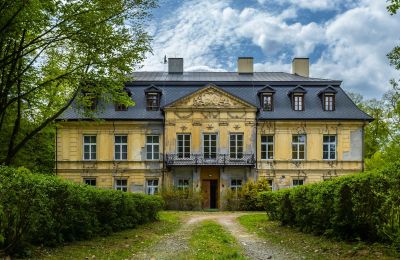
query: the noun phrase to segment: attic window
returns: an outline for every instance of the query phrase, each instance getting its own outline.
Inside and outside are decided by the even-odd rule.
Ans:
[[[324,94],[323,101],[324,110],[327,111],[334,111],[335,109],[335,95],[333,94]]]
[[[262,107],[264,111],[272,111],[273,109],[273,95],[271,94],[263,94],[262,97]]]
[[[115,107],[115,111],[127,111],[128,109],[128,107],[126,105],[122,104],[116,104]]]
[[[304,95],[302,94],[295,94],[294,93],[292,102],[293,106],[293,110],[298,111],[303,111],[304,109]]]
[[[146,96],[146,102],[147,106],[146,107],[148,111],[155,111],[159,110],[159,103],[160,105],[159,98],[159,94],[157,93],[147,93]]]

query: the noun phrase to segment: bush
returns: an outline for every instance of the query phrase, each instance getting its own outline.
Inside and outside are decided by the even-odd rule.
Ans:
[[[17,169],[6,167],[0,167],[0,254],[9,254],[20,253],[23,248],[31,244],[52,246],[69,241],[87,239],[97,235],[102,235],[128,228],[132,228],[139,224],[155,220],[158,212],[163,208],[163,200],[158,196],[153,196],[109,190],[103,190],[85,185],[74,184],[52,176],[32,174],[27,169]]]
[[[197,210],[201,209],[202,203],[202,196],[200,191],[195,191],[191,189],[180,189],[173,187],[168,187],[161,190],[161,195],[164,200],[165,204],[165,209],[172,210]]]
[[[236,210],[255,211],[264,210],[264,205],[260,197],[260,193],[265,192],[270,190],[269,184],[267,179],[263,178],[258,180],[255,182],[251,180],[245,183],[240,191],[236,192],[229,189],[225,190],[224,199],[225,203],[224,208],[226,210]]]
[[[297,226],[301,231],[328,235],[343,239],[360,239],[370,241],[393,242],[400,250],[400,163],[398,162],[384,169],[338,178],[321,183],[314,184],[278,191],[261,193],[260,197],[270,218],[274,220],[278,220],[284,225]]]

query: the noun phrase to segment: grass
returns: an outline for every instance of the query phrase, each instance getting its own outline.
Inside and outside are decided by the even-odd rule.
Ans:
[[[164,234],[171,233],[175,231],[180,225],[179,215],[178,212],[160,212],[158,221],[140,226],[134,229],[118,232],[106,237],[98,237],[91,240],[79,241],[55,248],[38,248],[34,250],[33,257],[35,259],[83,259],[87,258],[92,259],[121,259],[132,258],[132,255],[152,245],[161,239]]]
[[[203,221],[193,230],[191,239],[190,240],[190,245],[189,252],[185,253],[185,257],[181,256],[177,258],[188,259],[246,259],[242,254],[242,249],[238,244],[233,236],[232,236],[226,231],[220,225],[213,221]]]
[[[277,222],[273,221],[269,221],[266,214],[253,214],[242,216],[238,219],[240,223],[251,232],[254,232],[272,244],[285,248],[309,259],[336,259],[340,258],[359,259],[397,259],[400,255],[392,248],[388,246],[380,244],[367,244],[360,242],[348,242],[332,240],[322,236],[315,236],[310,234],[306,234],[289,227],[283,227]]]

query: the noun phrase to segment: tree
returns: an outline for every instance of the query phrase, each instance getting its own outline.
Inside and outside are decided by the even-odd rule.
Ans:
[[[144,55],[150,50],[150,38],[143,28],[149,9],[155,7],[155,0],[79,0],[73,1],[51,0],[8,0],[0,2],[0,138],[3,148],[0,152],[0,161],[8,165],[12,162],[18,152],[31,140],[71,105],[74,99],[79,106],[86,106],[92,104],[97,96],[108,102],[116,102],[127,105],[135,105],[123,90],[128,74],[144,59]],[[92,112],[86,110],[87,115],[92,116]]]

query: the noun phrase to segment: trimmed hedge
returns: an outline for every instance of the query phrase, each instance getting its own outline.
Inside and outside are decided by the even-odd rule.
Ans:
[[[359,239],[367,241],[377,241],[393,243],[400,250],[400,162],[397,162],[380,171],[370,172],[338,178],[320,183],[302,186],[290,189],[261,193],[260,195],[270,219],[279,221],[284,225],[294,226],[305,232],[311,232],[317,234],[322,234],[343,239]]]
[[[110,190],[98,189],[85,185],[74,184],[56,177],[29,173],[29,170],[0,167],[0,255],[19,253],[30,244],[52,246],[69,241],[88,239],[97,235],[104,235],[113,232],[134,227],[145,222],[156,220],[157,214],[163,207],[163,202],[160,196],[153,196]]]

